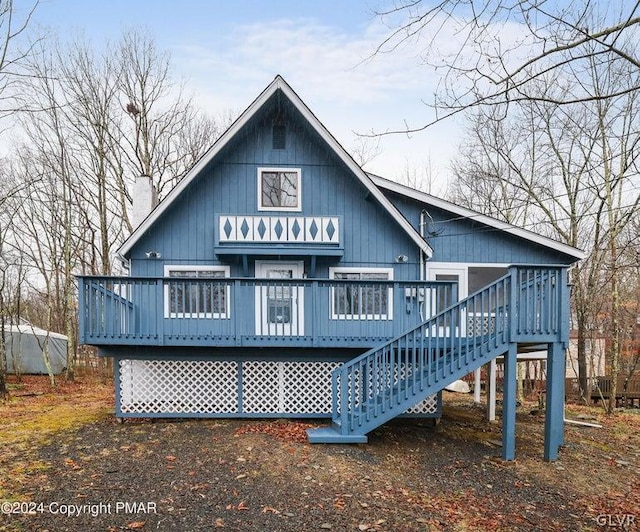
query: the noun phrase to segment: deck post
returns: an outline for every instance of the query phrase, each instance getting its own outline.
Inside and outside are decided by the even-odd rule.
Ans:
[[[78,322],[79,340],[80,344],[85,344],[87,341],[85,332],[87,328],[85,320],[86,312],[86,306],[89,299],[87,295],[89,291],[88,283],[84,278],[78,277],[78,302],[85,302],[85,305],[79,304],[78,307]]]
[[[564,387],[565,359],[564,344],[556,342],[548,344],[547,367],[546,400],[544,439],[544,461],[557,461],[559,448],[564,442]]]
[[[516,412],[517,363],[517,344],[512,342],[509,346],[509,350],[504,356],[503,404],[502,413],[502,456],[503,460],[515,460],[515,434]]]
[[[487,417],[488,421],[496,421],[496,376],[497,370],[495,357],[487,365],[488,370],[487,373],[486,385],[487,389]]]
[[[474,403],[481,403],[481,368],[477,368],[474,372]]]

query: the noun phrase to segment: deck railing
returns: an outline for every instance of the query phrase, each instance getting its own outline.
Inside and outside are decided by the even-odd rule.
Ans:
[[[338,346],[368,347],[392,338],[426,320],[428,313],[450,305],[457,299],[456,283],[444,281],[396,281],[374,280],[212,278],[177,278],[80,276],[79,281],[80,342],[93,345],[163,345],[250,346],[284,345],[297,346]]]

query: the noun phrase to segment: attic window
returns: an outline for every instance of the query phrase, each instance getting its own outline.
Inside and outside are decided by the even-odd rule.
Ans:
[[[285,149],[286,145],[286,127],[283,125],[273,125],[272,132],[272,149]]]
[[[283,168],[258,168],[258,194],[259,202],[258,209],[265,211],[301,211],[301,206],[300,188],[301,182],[301,173],[300,169]]]

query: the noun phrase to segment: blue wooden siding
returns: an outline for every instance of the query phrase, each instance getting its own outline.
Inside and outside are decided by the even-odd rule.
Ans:
[[[287,132],[287,147],[283,150],[273,150],[271,138],[274,108],[278,105],[275,96],[272,104],[265,106],[205,169],[138,242],[131,253],[133,275],[163,275],[163,264],[223,264],[231,262],[231,276],[243,275],[238,258],[216,259],[214,252],[217,218],[221,214],[257,215],[266,213],[258,210],[257,185],[257,168],[267,166],[301,168],[302,216],[336,215],[341,217],[344,253],[343,259],[318,257],[316,277],[328,277],[329,266],[393,266],[395,279],[419,279],[419,257],[416,245],[384,209],[369,195],[366,189],[284,98],[280,103],[280,116],[286,116]],[[159,251],[161,260],[149,260],[144,256],[146,251]],[[398,266],[394,259],[399,255],[408,255],[410,262]],[[254,274],[252,258],[249,259],[249,276]],[[299,256],[309,255],[303,249]]]
[[[416,200],[388,191],[384,191],[387,196],[398,209],[415,227],[419,227],[420,213],[425,208],[433,220],[433,224],[429,223],[427,230],[437,234],[425,236],[434,251],[432,261],[443,262],[521,264],[569,264],[575,262],[575,258],[512,235],[468,218],[460,219],[459,215],[425,204]]]

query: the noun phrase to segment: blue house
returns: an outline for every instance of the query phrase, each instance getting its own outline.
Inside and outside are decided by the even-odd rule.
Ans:
[[[564,352],[569,338],[567,268],[584,256],[581,251],[365,172],[352,159],[290,87],[278,75],[172,191],[143,220],[118,252],[130,275],[115,277],[79,276],[80,341],[97,347],[100,355],[115,358],[116,414],[122,417],[331,417],[331,425],[309,431],[310,442],[367,442],[367,433],[398,415],[440,416],[440,392],[445,386],[499,356],[505,356],[503,458],[514,458],[516,354],[525,350],[549,349],[545,458],[555,459],[563,439]],[[149,201],[144,192],[136,192],[136,200]]]

